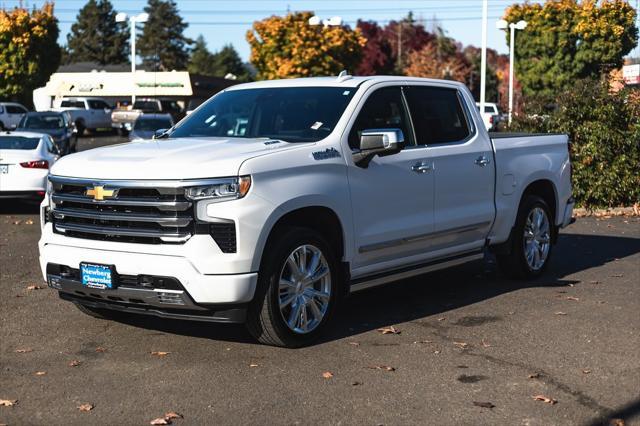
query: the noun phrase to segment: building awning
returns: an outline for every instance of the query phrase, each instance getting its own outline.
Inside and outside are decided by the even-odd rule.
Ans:
[[[140,97],[162,97],[166,96],[185,97],[193,95],[189,73],[185,71],[153,72],[138,71],[134,74],[127,72],[82,72],[54,73],[42,91],[45,94],[55,98],[79,96],[114,97],[129,97],[133,95]]]

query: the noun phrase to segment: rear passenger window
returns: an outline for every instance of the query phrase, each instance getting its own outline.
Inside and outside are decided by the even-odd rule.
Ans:
[[[88,102],[90,109],[98,110],[99,109],[105,109],[109,108],[107,103],[106,102],[99,100],[89,100]]]
[[[461,141],[467,138],[471,133],[469,125],[456,89],[421,86],[411,86],[405,92],[409,107],[418,145],[428,145]]]
[[[357,149],[359,145],[360,134],[365,130],[376,129],[400,129],[403,133],[407,147],[413,145],[412,136],[409,123],[409,117],[403,101],[400,87],[386,87],[377,90],[369,96],[359,113],[357,118],[349,134],[349,144],[352,149]]]

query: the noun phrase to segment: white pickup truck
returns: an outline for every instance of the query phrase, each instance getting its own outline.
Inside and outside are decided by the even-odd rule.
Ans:
[[[93,130],[105,128],[111,128],[111,118],[112,108],[106,101],[100,98],[84,97],[79,97],[75,98],[68,98],[58,99],[54,101],[54,111],[67,111],[70,115],[76,127],[78,135],[82,136],[86,129]]]
[[[233,86],[214,96],[158,139],[95,149],[61,159],[51,170],[48,198],[42,203],[42,235],[39,245],[41,270],[49,286],[89,315],[108,317],[118,311],[214,322],[245,322],[255,338],[264,343],[292,347],[308,344],[324,330],[341,298],[355,291],[481,258],[487,249],[494,251],[503,269],[512,277],[536,278],[547,266],[559,229],[571,223],[573,206],[567,135],[530,135],[489,137],[468,88],[456,82],[403,77],[358,77],[344,76],[257,82]]]

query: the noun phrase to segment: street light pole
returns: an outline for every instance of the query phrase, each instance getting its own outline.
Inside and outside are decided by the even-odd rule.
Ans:
[[[116,22],[125,22],[128,18],[130,25],[130,40],[131,60],[131,64],[132,82],[135,81],[136,63],[136,25],[138,22],[143,23],[147,22],[149,17],[148,13],[141,13],[137,15],[133,16],[129,16],[125,13],[122,12],[117,14],[115,18]],[[132,106],[135,102],[135,90],[132,90]]]
[[[485,103],[486,99],[486,73],[487,51],[487,32],[488,10],[488,0],[483,0],[482,11],[482,21],[481,44],[481,67],[480,74],[481,74],[479,107],[481,114],[484,114]]]
[[[505,29],[508,27],[510,30],[510,46],[509,69],[509,96],[508,103],[509,101],[508,114],[508,124],[510,127],[512,123],[513,103],[514,81],[515,70],[514,63],[515,30],[522,30],[527,27],[527,22],[523,20],[516,23],[508,23],[504,20],[499,20],[496,24],[497,29]]]

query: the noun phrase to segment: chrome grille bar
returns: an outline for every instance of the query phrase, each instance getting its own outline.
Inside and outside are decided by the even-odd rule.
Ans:
[[[73,195],[63,195],[54,193],[52,196],[52,201],[56,204],[62,203],[66,201],[70,202],[86,204],[110,206],[125,206],[148,207],[155,207],[161,210],[165,210],[170,211],[174,210],[179,211],[185,211],[191,207],[191,203],[187,201],[169,201],[157,199],[146,199],[124,198],[97,201],[85,196]]]
[[[54,225],[57,230],[63,233],[66,233],[70,231],[91,234],[110,236],[123,236],[136,237],[159,238],[167,242],[183,242],[188,240],[192,234],[188,233],[174,233],[155,230],[147,230],[127,228],[100,226],[100,227],[89,225],[67,224],[61,224],[55,223]]]
[[[141,222],[151,222],[160,224],[162,226],[185,227],[189,225],[192,221],[192,217],[182,217],[166,216],[147,214],[113,213],[108,212],[92,211],[74,209],[56,208],[53,212],[53,216],[57,219],[63,219],[66,217],[72,217],[98,220],[103,221],[118,221]]]

